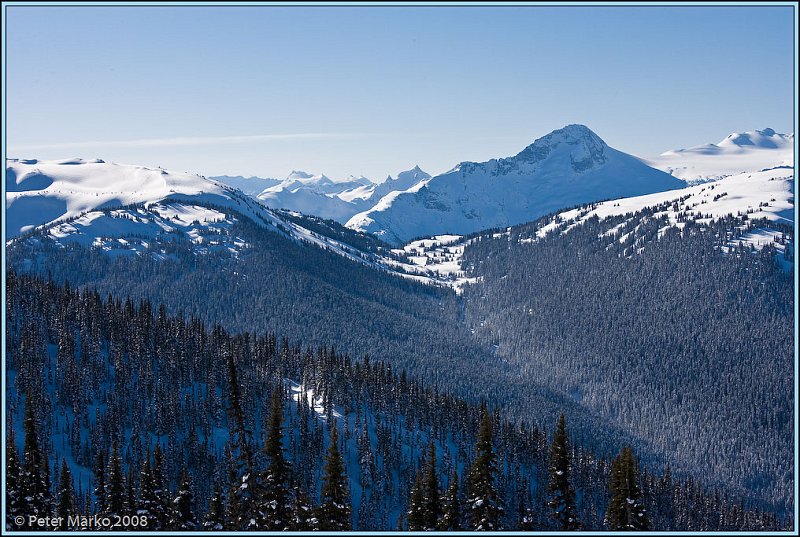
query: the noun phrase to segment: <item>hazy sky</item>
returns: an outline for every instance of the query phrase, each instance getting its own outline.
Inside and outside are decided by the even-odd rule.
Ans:
[[[794,13],[791,7],[334,7],[43,7],[6,5],[7,153],[10,158],[96,158],[200,173],[284,177],[294,168],[339,177],[362,174],[377,181],[418,164],[429,173],[441,173],[461,161],[513,155],[540,136],[570,123],[585,123],[613,147],[642,156],[723,139],[730,132],[772,127],[780,132],[793,132]]]

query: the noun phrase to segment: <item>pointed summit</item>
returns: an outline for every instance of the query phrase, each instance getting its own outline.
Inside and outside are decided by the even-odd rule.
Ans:
[[[576,172],[582,172],[599,165],[603,164],[608,160],[604,152],[608,145],[588,127],[578,124],[571,124],[550,133],[538,139],[515,156],[515,159],[532,164],[545,160],[556,150],[565,146],[569,147],[570,160],[572,169]]]
[[[513,157],[489,160],[485,162],[463,162],[448,172],[419,182],[412,188],[387,195],[371,209],[356,215],[347,222],[348,227],[362,231],[375,233],[388,242],[399,244],[415,237],[447,233],[465,234],[495,227],[515,225],[563,208],[604,199],[635,196],[684,187],[685,183],[665,173],[646,166],[639,159],[611,148],[585,125],[568,125],[538,139]]]

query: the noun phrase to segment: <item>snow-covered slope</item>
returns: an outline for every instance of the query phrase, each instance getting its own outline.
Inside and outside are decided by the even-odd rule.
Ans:
[[[257,195],[258,199],[271,208],[289,210],[333,220],[343,224],[356,214],[369,209],[384,196],[393,191],[405,190],[430,176],[418,167],[402,172],[395,179],[390,176],[383,183],[375,184],[363,176],[356,177],[351,175],[339,181],[334,181],[324,175],[314,175],[300,171],[294,171],[284,181],[265,189]]]
[[[228,187],[193,174],[171,172],[164,169],[104,162],[98,159],[89,161],[74,159],[56,161],[26,160],[8,159],[6,171],[6,206],[7,238],[11,238],[36,227],[50,222],[72,218],[91,210],[118,207],[131,204],[150,203],[169,197],[182,197],[183,199],[227,206],[233,203]]]
[[[413,263],[399,263],[387,249],[366,246],[359,249],[356,233],[346,228],[340,229],[353,237],[337,237],[318,226],[313,231],[287,215],[270,209],[257,200],[236,189],[201,176],[152,168],[92,160],[44,161],[32,160],[8,160],[6,173],[8,190],[6,202],[7,245],[24,241],[35,246],[42,236],[61,245],[77,244],[101,250],[112,256],[151,255],[158,260],[169,256],[162,244],[178,237],[186,238],[196,256],[224,249],[236,256],[250,244],[233,232],[235,222],[246,219],[269,231],[320,247],[335,255],[404,277],[436,285],[452,285],[450,272],[422,270]],[[295,176],[292,180],[305,181],[313,178]],[[29,234],[35,227],[42,232],[33,236]]]
[[[219,230],[207,229],[225,220],[219,216],[208,216],[220,209],[229,209],[260,225],[302,241],[313,243],[360,262],[365,262],[363,257],[337,241],[314,233],[272,211],[257,201],[238,190],[198,175],[96,160],[88,161],[76,159],[58,161],[24,160],[8,159],[6,172],[7,184],[6,210],[7,242],[41,225],[49,236],[65,241],[74,241],[89,244],[133,236],[152,237],[160,233],[183,232],[194,240],[193,232],[200,236],[205,232],[212,233]]]
[[[280,179],[264,178],[253,176],[249,177],[237,176],[230,176],[225,175],[209,177],[214,180],[240,190],[246,194],[252,196],[256,196],[266,189],[281,183]]]
[[[735,246],[741,241],[758,249],[772,244],[778,252],[784,253],[787,245],[783,238],[784,232],[774,224],[792,224],[794,220],[794,174],[792,169],[777,167],[766,170],[729,176],[712,183],[700,184],[681,189],[595,203],[556,213],[538,227],[535,234],[519,240],[531,243],[553,233],[567,233],[594,216],[602,220],[620,215],[625,219],[607,234],[606,240],[624,240],[626,235],[614,236],[618,229],[639,225],[642,211],[650,209],[647,218],[667,217],[669,227],[683,228],[687,222],[705,223],[728,216],[745,217],[751,220],[762,219],[776,223],[761,226],[738,238],[731,246]],[[396,251],[397,259],[392,262],[407,272],[428,275],[439,281],[448,282],[459,293],[465,284],[474,282],[474,278],[468,278],[463,263],[464,248],[483,235],[470,239],[457,236],[439,236],[411,242]],[[506,231],[490,233],[493,238],[510,236],[510,226]]]
[[[706,182],[741,173],[758,171],[779,166],[794,167],[794,134],[777,134],[773,129],[767,128],[762,131],[758,130],[741,133],[733,133],[717,144],[707,144],[686,149],[671,150],[654,157],[642,159],[646,164],[671,174],[690,183]]]
[[[639,221],[632,221],[634,213],[647,209],[654,210],[648,218],[667,217],[668,225],[659,231],[659,235],[669,227],[683,228],[687,222],[706,223],[728,216],[741,217],[751,220],[762,219],[779,224],[792,224],[794,220],[794,170],[778,167],[768,170],[732,175],[711,183],[695,185],[679,191],[658,193],[643,196],[603,202],[559,213],[537,230],[536,236],[524,240],[533,241],[552,233],[566,233],[590,218],[597,217],[601,220],[614,216],[631,215],[609,232],[609,238],[619,229],[631,223],[638,225]],[[774,245],[779,252],[783,253],[786,246],[782,239],[784,232],[769,223],[753,230],[739,240],[759,249],[769,244]],[[625,234],[613,240],[625,240]]]
[[[286,179],[278,184],[265,189],[257,195],[258,199],[270,208],[291,210],[344,222],[359,210],[350,200],[346,200],[339,197],[342,193],[360,189],[369,189],[374,185],[368,178],[350,176],[340,181],[334,181],[324,175],[315,175],[300,171],[293,171]]]
[[[639,195],[685,187],[684,182],[644,164],[636,158],[611,148],[586,126],[570,125],[537,140],[514,157],[495,159],[483,163],[463,162],[449,172],[422,181],[407,191],[388,193],[370,210],[357,214],[347,222],[348,227],[361,231],[375,233],[388,243],[400,244],[416,237],[447,233],[466,234],[486,229],[523,223],[559,209],[599,200]]]

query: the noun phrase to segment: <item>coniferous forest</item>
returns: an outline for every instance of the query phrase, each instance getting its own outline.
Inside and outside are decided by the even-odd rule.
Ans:
[[[3,2],[4,195],[2,403],[3,533],[188,534],[516,534],[798,534],[798,329],[796,83],[797,2],[727,2],[713,7],[670,1],[651,6],[596,2],[445,2],[430,6],[415,2],[135,2],[63,5],[31,0]]]
[[[82,516],[71,529],[270,530],[426,529],[541,530],[770,530],[785,528],[790,522],[722,489],[672,475],[671,469],[642,465],[630,446],[607,458],[570,439],[569,423],[562,414],[545,423],[520,425],[486,402],[469,402],[383,361],[348,354],[330,346],[310,346],[269,333],[229,332],[220,326],[168,314],[163,305],[116,296],[9,271],[7,283],[8,378],[6,528],[40,529],[14,523],[17,515]]]

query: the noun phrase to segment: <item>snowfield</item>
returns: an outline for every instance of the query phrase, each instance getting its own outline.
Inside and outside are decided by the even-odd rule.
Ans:
[[[75,217],[90,210],[119,207],[132,204],[147,203],[163,199],[173,194],[200,199],[213,203],[223,203],[227,196],[225,187],[194,174],[169,172],[164,169],[105,162],[99,159],[89,161],[74,159],[55,161],[23,160],[9,159],[6,168],[6,208],[8,237],[17,236],[43,224]]]
[[[768,128],[761,131],[757,130],[740,133],[733,133],[717,144],[707,144],[686,149],[671,150],[654,157],[641,159],[648,165],[671,174],[690,183],[707,182],[747,172],[754,172],[777,167],[794,168],[794,134],[780,134]]]

